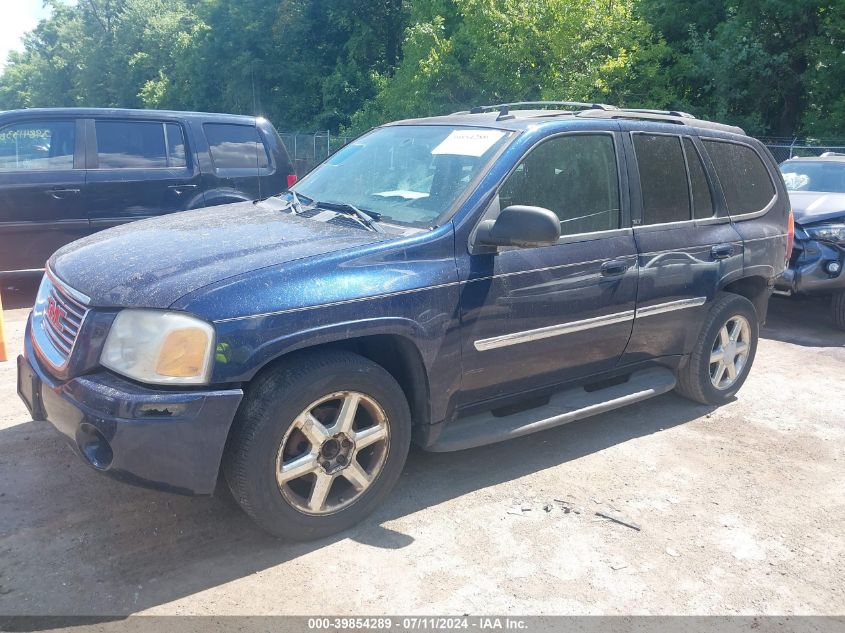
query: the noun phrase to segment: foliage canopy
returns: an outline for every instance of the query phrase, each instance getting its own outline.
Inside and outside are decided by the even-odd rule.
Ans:
[[[757,135],[845,137],[845,0],[78,0],[72,7],[59,0],[45,0],[53,13],[25,37],[23,52],[12,52],[0,80],[0,109],[46,106],[101,106],[188,109],[264,114],[280,129],[365,129],[386,120],[447,112],[480,104],[536,99],[597,101],[635,107],[679,109],[742,126]]]

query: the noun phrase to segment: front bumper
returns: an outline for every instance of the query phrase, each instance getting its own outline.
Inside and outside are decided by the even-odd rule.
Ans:
[[[842,270],[845,265],[845,250],[833,244],[812,240],[803,240],[796,243],[797,255],[792,258],[787,269],[776,281],[775,287],[777,291],[789,293],[802,294],[829,293],[836,290],[845,289],[845,274]],[[840,272],[832,275],[827,268],[830,262],[838,262],[840,266]]]
[[[27,327],[23,356],[18,357],[18,393],[28,408],[34,420],[47,420],[66,437],[73,448],[93,468],[129,483],[184,494],[212,494],[216,485],[221,458],[230,426],[243,395],[242,389],[199,391],[176,391],[140,386],[106,371],[81,376],[65,381],[56,380],[41,366],[33,350],[30,334],[31,322]]]

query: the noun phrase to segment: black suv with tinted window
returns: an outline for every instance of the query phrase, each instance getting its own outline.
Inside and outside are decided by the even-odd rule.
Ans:
[[[195,208],[253,199],[280,193],[295,180],[292,164],[282,142],[272,125],[265,119],[235,115],[139,110],[58,108],[0,112],[0,276],[43,269],[45,260],[59,247],[97,231],[131,221]]]
[[[430,451],[456,451],[524,435],[657,396],[673,389],[698,402],[721,405],[737,394],[750,369],[774,280],[784,269],[788,250],[789,201],[778,168],[764,147],[735,128],[671,112],[644,112],[570,103],[524,110],[501,107],[383,125],[349,144],[281,196],[148,220],[94,235],[65,247],[49,260],[19,361],[19,391],[35,419],[50,420],[91,467],[128,481],[181,493],[212,493],[221,471],[240,505],[267,530],[296,538],[313,538],[346,528],[371,512],[398,481],[411,441]]]

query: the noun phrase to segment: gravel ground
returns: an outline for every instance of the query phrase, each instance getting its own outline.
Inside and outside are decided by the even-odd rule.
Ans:
[[[450,454],[412,453],[399,485],[376,515],[348,533],[316,543],[295,544],[276,541],[257,530],[227,497],[185,498],[130,487],[96,474],[72,454],[48,423],[31,421],[15,393],[15,363],[0,363],[0,614],[572,614],[843,614],[845,608],[845,333],[834,330],[823,302],[774,299],[752,374],[735,401],[719,409],[695,404],[671,394],[616,412],[506,443]],[[32,290],[4,295],[10,353],[18,353]],[[640,532],[596,516],[608,509],[641,526]]]

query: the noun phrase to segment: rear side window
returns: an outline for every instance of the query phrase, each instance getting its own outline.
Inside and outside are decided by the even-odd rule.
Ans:
[[[502,208],[512,205],[538,206],[552,210],[560,218],[562,235],[572,235],[620,228],[619,182],[614,141],[610,134],[577,134],[562,136],[543,142],[530,152],[504,183],[499,194]]]
[[[97,140],[98,165],[100,169],[144,169],[186,167],[185,146],[181,128],[178,124],[147,121],[122,121],[96,120],[95,125]]]
[[[690,194],[681,140],[679,136],[639,134],[634,134],[633,139],[640,175],[643,203],[643,224],[648,225],[690,220]]]
[[[759,211],[765,208],[771,201],[775,194],[775,189],[768,171],[758,154],[748,146],[723,141],[703,140],[704,144],[713,163],[725,196],[729,212],[734,215]]]
[[[683,141],[689,174],[693,208],[693,217],[697,219],[711,218],[714,214],[712,199],[706,175],[701,159],[691,139],[685,137]]]
[[[65,121],[32,121],[10,125],[0,129],[0,172],[46,170],[68,170],[73,168],[73,162],[75,142],[75,122],[71,120]]]
[[[206,123],[203,127],[209,146],[215,169],[248,169],[265,168],[269,166],[269,158],[255,126],[228,124],[216,124]]]

